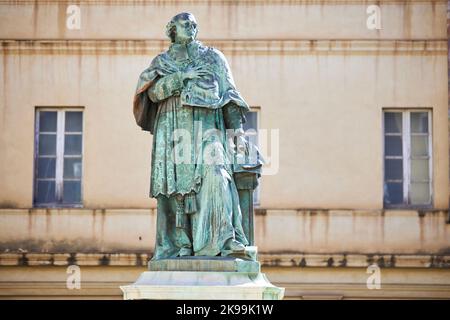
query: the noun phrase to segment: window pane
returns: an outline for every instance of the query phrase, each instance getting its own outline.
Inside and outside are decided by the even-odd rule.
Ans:
[[[76,111],[69,111],[65,112],[65,131],[68,132],[81,132],[82,130],[82,112]]]
[[[426,160],[413,160],[415,159],[411,160],[411,181],[418,181],[429,180],[429,160],[425,159]]]
[[[39,111],[39,131],[42,132],[56,132],[57,128],[57,112],[55,111]]]
[[[81,182],[79,181],[64,181],[63,186],[63,203],[80,203],[81,201]]]
[[[54,203],[55,201],[55,181],[39,181],[38,179],[37,187],[36,202],[39,203]]]
[[[38,157],[37,173],[37,177],[40,178],[54,178],[55,176],[55,170],[56,158],[44,158],[40,157],[39,159]]]
[[[385,155],[388,156],[402,156],[402,137],[400,136],[385,136]]]
[[[246,139],[249,143],[249,158],[251,158],[256,160],[250,163],[256,163],[258,151],[257,149],[258,145],[258,135],[256,131],[252,129],[246,132]]]
[[[388,180],[402,180],[403,178],[403,160],[401,159],[385,159],[385,179]]]
[[[244,132],[245,131],[247,131],[249,129],[257,129],[257,112],[249,112],[244,116],[246,117],[246,121],[243,125]]]
[[[416,205],[425,204],[429,204],[430,202],[430,187],[429,183],[412,183],[410,192],[411,204]]]
[[[384,116],[385,122],[385,132],[388,133],[401,133],[402,131],[402,113],[398,112],[385,112],[385,118]]]
[[[428,156],[428,136],[411,136],[411,154],[413,157],[416,156]]]
[[[411,115],[411,132],[414,133],[428,133],[428,113],[426,112],[412,112]]]
[[[82,168],[81,158],[65,158],[64,161],[64,178],[81,178],[82,170],[81,172]]]
[[[384,188],[384,202],[387,204],[399,204],[403,203],[403,184],[401,183],[385,183]]]
[[[257,148],[258,144],[258,136],[257,132],[258,126],[258,111],[251,111],[246,113],[245,118],[246,116],[246,122],[242,125],[246,135],[246,139],[249,143],[250,151],[249,149],[248,163],[253,165],[257,163],[258,157],[258,152]],[[253,191],[253,201],[255,205],[260,203],[259,197],[260,199],[260,191],[259,186]]]
[[[64,154],[67,155],[81,155],[82,145],[82,137],[81,135],[73,134],[66,134],[65,137]]]
[[[39,137],[39,155],[56,155],[56,134],[40,134]]]

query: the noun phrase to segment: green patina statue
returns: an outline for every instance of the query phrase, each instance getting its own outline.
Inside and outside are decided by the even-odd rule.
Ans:
[[[171,41],[169,50],[155,57],[148,68],[140,75],[134,100],[133,112],[137,123],[143,130],[153,133],[150,196],[157,199],[157,235],[153,260],[189,256],[230,256],[242,254],[248,245],[253,245],[253,191],[256,187],[261,168],[259,153],[254,156],[253,147],[245,138],[243,126],[249,107],[236,89],[229,66],[223,54],[217,49],[205,46],[196,39],[198,29],[194,16],[189,13],[179,13],[167,24],[166,33]]]

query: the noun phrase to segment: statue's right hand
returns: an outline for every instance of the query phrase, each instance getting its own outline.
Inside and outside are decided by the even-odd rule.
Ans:
[[[183,73],[183,80],[186,79],[192,79],[199,78],[203,76],[205,76],[209,74],[209,72],[201,66],[196,66],[198,67],[194,67]]]

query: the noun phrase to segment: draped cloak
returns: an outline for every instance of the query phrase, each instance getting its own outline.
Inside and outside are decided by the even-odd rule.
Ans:
[[[233,238],[245,245],[249,244],[243,232],[237,189],[232,175],[238,166],[234,166],[225,129],[237,129],[241,127],[249,107],[236,89],[227,61],[221,52],[216,49],[204,46],[198,41],[193,41],[188,44],[172,44],[168,50],[154,58],[149,67],[140,75],[134,99],[133,111],[137,124],[144,130],[153,134],[153,147],[152,151],[150,196],[155,198],[194,194],[196,211],[191,215],[192,246],[195,255],[215,256],[223,251],[226,241]],[[177,256],[178,252],[175,226],[167,221],[170,212],[158,205],[157,217],[158,221],[155,259]],[[183,71],[201,65],[208,75],[193,79],[183,80],[181,76]]]

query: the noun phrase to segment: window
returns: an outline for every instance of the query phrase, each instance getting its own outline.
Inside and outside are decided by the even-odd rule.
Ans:
[[[258,147],[258,117],[259,111],[258,113],[257,109],[252,109],[252,110],[246,113],[246,121],[243,125],[243,128],[246,134],[246,136],[247,140],[255,146]],[[253,199],[254,205],[259,205],[260,201],[260,188],[258,184],[258,187],[254,190],[254,195]]]
[[[432,159],[431,112],[426,110],[410,110],[406,111],[392,110],[384,110],[384,203],[385,207],[429,207],[432,205]]]
[[[70,206],[81,206],[82,201],[81,192],[82,170],[82,147],[83,113],[80,109],[61,109],[39,108],[36,110],[35,155],[35,172],[34,195],[34,205],[47,207]]]

